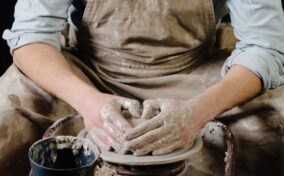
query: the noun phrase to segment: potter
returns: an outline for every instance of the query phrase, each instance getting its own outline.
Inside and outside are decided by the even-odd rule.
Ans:
[[[46,126],[50,121],[42,120],[47,124],[37,127],[39,121],[30,119],[50,118],[54,121],[63,116],[76,112],[82,115],[86,129],[90,132],[101,148],[121,150],[124,146],[138,155],[149,153],[159,155],[170,153],[192,141],[207,123],[226,112],[231,128],[240,149],[245,149],[237,155],[240,162],[236,171],[238,175],[278,172],[273,175],[282,175],[282,161],[280,156],[282,147],[283,86],[284,38],[283,31],[284,19],[281,1],[250,0],[246,1],[228,0],[149,0],[145,1],[131,0],[18,0],[15,9],[15,21],[12,27],[4,32],[3,36],[9,44],[14,63],[0,79],[0,163],[1,173],[8,175],[14,165],[20,166],[17,152],[26,154],[29,147],[34,141],[40,138]],[[138,101],[144,103],[149,102],[148,109],[158,109],[159,113],[148,121],[133,128],[125,120],[119,108],[128,109],[131,115],[137,116]],[[216,31],[223,16],[230,13],[231,23],[238,43],[223,47],[216,45]],[[210,166],[219,163],[214,161],[219,158],[204,148],[194,163],[210,159],[209,165],[191,164],[203,172],[212,171]],[[249,114],[250,117],[234,119],[238,112]],[[219,44],[234,40],[226,34]],[[102,116],[101,112],[105,107],[110,115]],[[261,109],[266,118],[257,113],[254,109]],[[277,169],[268,166],[270,161]],[[156,145],[152,139],[159,139]]]

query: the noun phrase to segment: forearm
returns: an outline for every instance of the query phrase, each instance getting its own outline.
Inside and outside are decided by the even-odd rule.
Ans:
[[[73,107],[78,110],[79,110],[82,103],[81,97],[89,97],[96,94],[96,90],[84,82],[75,75],[67,62],[62,54],[55,48],[51,46],[44,44],[31,44],[22,47],[14,51],[13,58],[14,56],[14,62],[21,71],[25,74],[38,85],[47,91],[70,104]]]
[[[200,121],[201,126],[203,125],[217,116],[226,111],[241,103],[250,99],[257,95],[261,90],[262,86],[259,77],[245,67],[238,65],[234,65],[230,70],[223,79],[216,84],[209,88],[199,97],[195,99],[192,105],[194,110],[195,110],[194,114],[198,114]]]

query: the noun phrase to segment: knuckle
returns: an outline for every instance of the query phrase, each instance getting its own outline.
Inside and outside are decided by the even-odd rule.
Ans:
[[[149,100],[145,100],[143,103],[143,106],[151,106],[152,103],[153,105],[154,101],[155,100],[153,100],[147,99]]]
[[[136,100],[129,100],[131,101],[131,105],[135,106],[139,106],[141,104]]]
[[[125,149],[128,150],[132,150],[133,146],[133,143],[131,142],[126,142],[125,145]]]
[[[107,113],[102,113],[101,115],[101,119],[105,121],[109,119],[109,117]]]

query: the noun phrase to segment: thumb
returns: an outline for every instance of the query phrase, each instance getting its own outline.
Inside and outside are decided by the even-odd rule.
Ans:
[[[144,119],[149,119],[157,115],[158,113],[159,115],[160,110],[160,106],[158,101],[156,100],[145,100],[143,103],[143,110],[141,118]]]

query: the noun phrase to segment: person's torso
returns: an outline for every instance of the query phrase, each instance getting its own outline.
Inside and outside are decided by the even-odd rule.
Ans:
[[[74,27],[78,28],[80,25],[82,21],[83,15],[87,2],[87,0],[74,0],[71,7],[70,6],[69,13],[69,20],[68,20]],[[221,20],[224,15],[224,11],[223,11],[226,0],[213,0],[214,10],[214,11],[216,22],[217,23]]]
[[[100,74],[114,79],[119,78],[141,78],[154,77],[168,75],[185,71],[189,72],[198,61],[202,60],[210,55],[212,51],[212,47],[215,41],[216,19],[216,15],[213,11],[223,12],[215,7],[212,0],[181,0],[177,1],[171,0],[151,0],[147,1],[119,0],[114,1],[110,0],[89,0],[85,8],[81,23],[78,29],[78,47],[81,53],[91,58],[92,63]],[[214,3],[220,6],[225,3]],[[82,6],[83,8],[84,4],[78,4],[77,7]]]
[[[174,97],[187,98],[191,95],[184,96],[184,94],[200,77],[193,73],[200,64],[211,57],[214,49],[216,26],[215,7],[214,9],[213,0],[149,0],[145,1],[139,0],[88,0],[77,34],[77,48],[80,55],[94,73],[96,78],[94,84],[98,81],[104,85],[100,90],[128,97],[135,97],[141,99],[159,97]],[[147,91],[150,87],[151,91]]]

